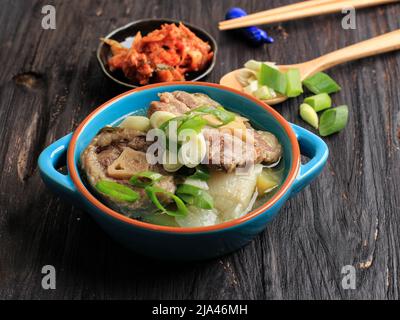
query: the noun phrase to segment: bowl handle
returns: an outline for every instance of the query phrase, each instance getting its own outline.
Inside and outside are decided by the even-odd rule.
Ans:
[[[79,194],[68,173],[67,175],[57,170],[63,164],[65,164],[68,146],[72,136],[72,132],[47,147],[40,155],[38,161],[39,170],[43,180],[48,187],[60,195],[75,198]]]
[[[305,164],[301,164],[299,173],[296,179],[293,184],[291,191],[291,195],[295,195],[312,182],[320,173],[326,164],[329,152],[328,148],[326,144],[321,138],[305,129],[293,124],[291,124],[294,131],[298,140],[300,146],[300,150],[301,154],[308,157],[309,161]]]

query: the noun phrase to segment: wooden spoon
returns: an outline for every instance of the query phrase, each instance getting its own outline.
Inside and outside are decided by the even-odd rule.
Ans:
[[[302,80],[318,72],[323,71],[340,64],[358,59],[375,55],[400,49],[400,29],[350,46],[349,46],[330,53],[309,61],[297,64],[289,65],[281,65],[277,66],[281,71],[285,71],[291,68],[299,69]],[[220,80],[220,84],[232,88],[243,91],[243,87],[236,78],[237,73],[242,69],[237,69],[223,76]],[[280,103],[286,100],[287,96],[279,96],[268,100],[264,100],[265,103],[272,105]]]

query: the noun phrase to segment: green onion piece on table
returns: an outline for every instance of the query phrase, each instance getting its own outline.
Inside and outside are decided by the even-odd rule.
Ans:
[[[289,69],[286,74],[287,81],[286,96],[289,97],[296,97],[303,93],[302,83],[301,80],[300,71],[297,69]]]
[[[158,181],[162,178],[162,175],[158,173],[150,171],[145,171],[135,174],[134,177],[133,175],[129,181],[131,184],[137,187],[143,187],[143,188],[149,185],[151,185]]]
[[[133,202],[137,201],[139,198],[139,194],[127,186],[112,181],[106,180],[101,180],[95,186],[97,190],[104,194],[109,196],[110,197],[120,201]]]
[[[287,79],[286,74],[285,74],[274,68],[267,65],[267,64],[263,63],[261,66],[261,69],[259,77],[259,83],[260,85],[264,85],[275,90],[276,91],[282,94],[286,94],[287,84]]]
[[[212,209],[214,206],[212,197],[204,190],[194,186],[187,184],[181,184],[183,185],[179,185],[176,191],[176,194],[189,204],[191,204],[199,208],[206,209]]]
[[[316,112],[311,106],[305,103],[304,103],[300,105],[300,115],[302,119],[316,129],[318,129],[318,122],[319,122],[317,113]]]
[[[170,216],[183,216],[187,215],[188,211],[187,207],[181,199],[172,193],[168,192],[164,189],[153,186],[147,186],[145,189],[146,194],[156,207],[164,213]],[[166,208],[161,204],[157,197],[157,194],[163,194],[171,198],[175,203],[177,210],[173,211]]]
[[[309,105],[317,112],[330,108],[332,105],[332,101],[330,97],[327,93],[323,93],[308,97],[303,102]]]
[[[326,110],[322,115],[320,119],[320,125],[319,132],[321,136],[327,136],[340,131],[345,127],[348,121],[348,107],[345,105]]]
[[[321,72],[319,72],[303,81],[303,85],[309,90],[315,94],[324,93],[328,93],[328,94],[337,92],[341,90],[341,88],[330,76],[325,73]]]

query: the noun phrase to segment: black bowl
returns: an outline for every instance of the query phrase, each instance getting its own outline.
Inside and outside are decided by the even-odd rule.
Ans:
[[[163,24],[167,23],[169,24],[174,23],[178,24],[180,21],[169,19],[145,19],[132,22],[115,30],[106,36],[105,38],[115,40],[119,42],[123,42],[129,37],[134,37],[139,30],[143,36],[156,29],[159,29]],[[185,22],[181,22],[202,40],[208,42],[214,54],[212,59],[207,67],[201,71],[188,73],[185,77],[187,81],[197,81],[209,74],[215,65],[217,52],[217,44],[214,38],[204,30]],[[127,87],[134,88],[141,86],[142,85],[130,83],[121,71],[112,71],[109,69],[107,61],[112,55],[109,45],[101,42],[97,51],[97,59],[105,75],[116,82]]]

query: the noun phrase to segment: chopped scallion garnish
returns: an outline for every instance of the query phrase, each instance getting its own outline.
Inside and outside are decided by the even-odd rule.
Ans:
[[[328,75],[327,74],[322,72],[319,72],[314,75],[310,77],[303,81],[303,85],[307,87],[307,89],[314,93],[315,94],[324,93],[328,93],[328,94],[340,91],[341,87]]]
[[[191,176],[188,178],[196,179],[204,181],[206,181],[208,180],[210,176],[208,168],[204,166],[197,166],[196,168],[196,172]]]
[[[235,120],[235,116],[233,113],[226,110],[221,106],[216,108],[207,106],[202,106],[204,107],[199,107],[191,111],[192,112],[197,112],[209,114],[213,115],[219,119],[222,123],[222,125],[228,124],[229,123]]]
[[[180,132],[186,129],[194,130],[197,133],[199,133],[208,122],[199,115],[197,115],[195,116],[189,117],[185,120],[182,123],[179,127],[178,130],[178,136]]]
[[[296,97],[300,95],[303,91],[300,72],[299,69],[289,69],[286,74],[287,80],[286,96],[289,97]]]
[[[212,209],[214,206],[212,197],[203,189],[201,189],[195,186],[187,184],[181,184],[183,185],[179,185],[177,189],[176,194],[189,204],[191,204],[199,208],[206,209]]]
[[[323,93],[308,97],[303,102],[309,105],[317,112],[330,108],[332,105],[332,101],[330,97],[327,93]]]
[[[287,79],[286,75],[275,68],[271,67],[264,63],[262,63],[259,77],[259,81],[260,85],[264,85],[275,90],[276,91],[282,94],[286,94],[287,84]]]
[[[131,177],[129,181],[131,184],[137,187],[141,187],[143,188],[147,186],[151,185],[158,181],[162,178],[162,175],[158,173],[150,171],[144,171],[139,173],[138,173]]]
[[[318,129],[318,116],[315,110],[309,105],[305,103],[304,103],[300,105],[300,115],[303,120],[312,126],[316,129]]]
[[[98,182],[97,181],[96,188],[97,190],[106,195],[110,197],[120,201],[133,202],[137,201],[139,198],[139,194],[127,186],[112,181],[106,180],[102,180]]]
[[[187,207],[181,199],[172,193],[165,190],[164,189],[153,186],[147,186],[145,189],[146,194],[156,207],[164,213],[171,216],[183,216],[187,215],[188,211]],[[157,194],[162,194],[172,199],[175,203],[177,210],[173,211],[166,208],[161,204],[157,197]]]
[[[340,131],[346,126],[348,119],[348,107],[345,105],[330,109],[323,112],[320,121],[320,125],[319,132],[321,136],[327,136]]]

